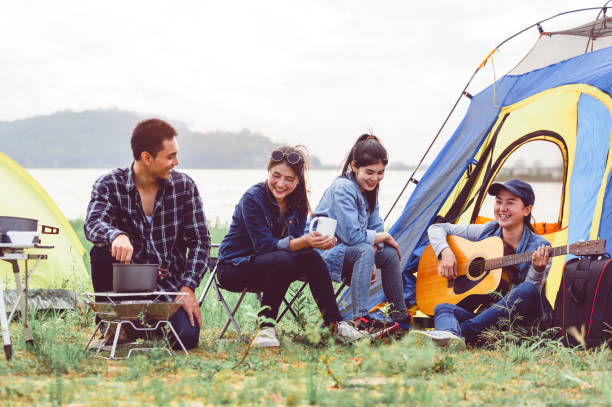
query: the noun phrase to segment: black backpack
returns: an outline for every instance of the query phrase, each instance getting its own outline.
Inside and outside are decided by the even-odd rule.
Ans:
[[[568,346],[576,346],[580,344],[583,337],[586,348],[594,347],[608,341],[612,346],[612,259],[608,257],[598,259],[587,257],[571,259],[565,264],[559,290],[557,294],[553,316],[553,325],[561,329],[562,342]]]

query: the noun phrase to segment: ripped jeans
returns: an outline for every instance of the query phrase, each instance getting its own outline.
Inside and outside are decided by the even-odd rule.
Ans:
[[[395,249],[385,245],[383,249],[374,252],[373,246],[367,243],[360,243],[352,246],[348,246],[345,253],[342,271],[342,280],[350,283],[350,289],[353,311],[353,317],[356,318],[367,315],[369,310],[368,301],[371,277],[374,265],[381,269],[378,278],[382,279],[383,291],[387,300],[391,305],[390,318],[397,321],[405,318],[407,312],[404,300],[403,285],[399,257]]]

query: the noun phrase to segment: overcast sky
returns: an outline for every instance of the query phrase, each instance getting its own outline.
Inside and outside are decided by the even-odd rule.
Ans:
[[[566,0],[515,0],[511,2],[478,0],[417,2],[401,1],[274,1],[260,0],[228,1],[38,1],[12,0],[0,4],[0,120],[11,120],[64,110],[82,110],[114,107],[183,121],[197,131],[251,129],[275,140],[307,145],[325,163],[338,165],[358,135],[372,129],[390,150],[391,161],[417,162],[463,87],[482,59],[502,40],[529,25],[563,11],[603,5],[604,1]],[[493,58],[497,78],[517,63],[538,37],[535,28],[504,48]],[[588,12],[558,20],[557,24],[544,25],[545,31],[583,23],[597,13]],[[489,63],[470,90],[473,94],[493,81],[493,69]]]

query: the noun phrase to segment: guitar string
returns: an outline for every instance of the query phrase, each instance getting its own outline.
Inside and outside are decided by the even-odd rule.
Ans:
[[[480,276],[484,271],[497,268],[501,268],[530,261],[534,252],[527,252],[489,259],[478,258],[479,262],[477,266],[473,260],[468,267],[471,276],[474,271],[480,271]],[[551,257],[570,253],[571,244],[567,244],[566,246],[560,246],[551,248],[550,258]]]
[[[485,259],[485,269],[489,269],[500,268],[529,261],[530,261],[532,256],[534,252],[527,252],[523,253],[515,254],[497,258],[489,259]],[[568,253],[566,246],[560,246],[558,247],[552,248],[551,257]]]

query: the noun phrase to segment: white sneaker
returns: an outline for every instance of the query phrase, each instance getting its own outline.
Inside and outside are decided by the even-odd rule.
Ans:
[[[370,336],[366,332],[358,330],[351,322],[345,321],[340,321],[337,326],[338,334],[344,338],[351,340],[357,340]]]
[[[417,345],[422,346],[428,342],[432,342],[439,347],[447,347],[454,350],[461,351],[466,349],[466,345],[464,339],[448,331],[436,331],[438,330],[427,331],[411,330],[407,336],[414,338]]]
[[[269,347],[279,347],[280,345],[278,334],[275,329],[276,328],[270,327],[264,327],[266,328],[261,328],[253,340],[252,345],[260,348]]]

